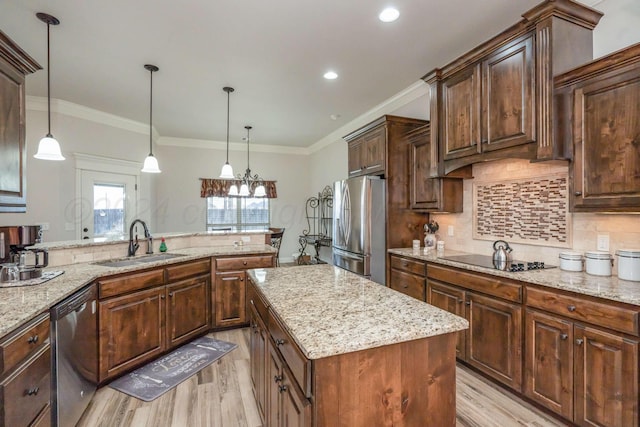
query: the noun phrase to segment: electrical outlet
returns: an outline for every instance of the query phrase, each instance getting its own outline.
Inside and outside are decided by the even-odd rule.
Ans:
[[[609,251],[609,235],[607,234],[600,234],[598,235],[597,236],[597,250],[604,251]]]
[[[46,222],[44,222],[40,224],[40,227],[42,231],[48,231],[50,228],[50,223]]]
[[[249,243],[251,240],[250,236],[241,236],[241,238],[242,242],[247,243]]]
[[[454,236],[454,227],[453,225],[449,225],[447,231],[448,229],[448,236]]]

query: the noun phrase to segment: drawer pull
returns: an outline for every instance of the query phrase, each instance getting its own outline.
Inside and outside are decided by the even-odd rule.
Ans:
[[[34,396],[38,394],[39,390],[39,387],[35,387],[30,389],[29,388],[26,392],[26,395],[30,396]]]
[[[576,344],[578,345],[582,345],[584,341],[583,339],[576,339]]]
[[[285,344],[285,340],[283,339],[276,339],[275,342],[276,346],[281,346]]]
[[[566,340],[568,337],[568,335],[563,333],[563,334],[560,335],[560,339],[562,340]]]
[[[37,334],[33,336],[30,336],[27,340],[28,343],[31,344],[36,344],[38,342],[39,338],[39,337]]]
[[[243,265],[247,266],[245,265],[247,265],[247,261],[245,261],[247,260],[243,261]]]
[[[173,297],[174,296],[173,292],[170,292],[169,295],[169,297]]]
[[[281,375],[278,375],[274,376],[274,381],[277,383],[281,382],[283,380],[283,376]]]
[[[470,307],[471,303],[470,301],[466,301],[465,303],[468,307],[469,305]]]
[[[459,299],[457,300],[458,304],[460,304],[464,302],[464,300],[463,299]]]
[[[582,195],[582,192],[580,191],[577,191],[574,193],[576,197],[577,195],[578,197]]]
[[[163,300],[165,299],[165,295],[164,294],[159,297]]]
[[[279,391],[282,393],[287,391],[288,387],[285,385],[280,385],[279,387]]]
[[[567,308],[569,312],[575,312],[576,308],[576,306],[574,305],[569,305]]]

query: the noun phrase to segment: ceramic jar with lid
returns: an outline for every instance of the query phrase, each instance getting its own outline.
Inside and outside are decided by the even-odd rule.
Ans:
[[[612,273],[613,259],[610,253],[603,251],[586,251],[585,254],[585,269],[587,274],[595,275],[600,276],[611,276]]]
[[[566,271],[581,272],[583,269],[583,257],[581,253],[575,252],[565,251],[567,252],[560,252],[559,257],[560,260],[559,265],[560,269]]]
[[[640,281],[640,249],[620,249],[615,253],[618,257],[618,278],[623,280],[636,281]]]

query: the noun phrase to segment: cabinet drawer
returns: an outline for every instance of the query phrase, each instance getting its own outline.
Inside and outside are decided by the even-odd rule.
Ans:
[[[526,304],[533,307],[549,312],[555,313],[565,317],[585,322],[638,336],[639,335],[638,310],[622,307],[613,303],[598,302],[587,299],[578,295],[569,295],[553,291],[547,291],[531,287],[527,287]]]
[[[164,269],[161,268],[153,270],[109,279],[101,279],[98,281],[99,289],[99,298],[101,299],[115,296],[155,286],[164,284]]]
[[[39,316],[1,342],[0,345],[0,376],[15,367],[21,361],[34,351],[49,338],[50,322],[48,313],[44,313]]]
[[[258,293],[251,281],[248,281],[247,296],[247,304],[254,307],[261,318],[264,323],[268,318],[268,309],[266,304],[262,298]]]
[[[218,258],[215,259],[216,265],[216,270],[222,271],[225,270],[253,269],[254,268],[266,268],[274,266],[274,257],[270,255],[263,255],[261,256],[250,256],[240,257]]]
[[[7,426],[17,427],[30,425],[50,403],[50,387],[51,353],[50,346],[43,347],[30,359],[12,374],[0,383],[0,399],[4,405],[4,411],[2,415],[2,425]]]
[[[393,255],[391,255],[391,268],[405,271],[419,275],[424,277],[426,273],[426,263],[424,262],[410,259]]]
[[[426,286],[424,277],[392,269],[390,273],[390,288],[422,301],[425,301],[426,296],[425,291]]]
[[[268,323],[268,329],[274,341],[276,348],[286,362],[296,381],[307,397],[311,397],[311,375],[310,377],[311,364],[301,352],[293,340],[275,316],[271,310],[269,310]]]
[[[429,264],[427,268],[427,277],[432,278],[447,283],[456,285],[466,289],[475,290],[479,292],[497,297],[514,302],[522,302],[522,286],[520,283],[497,277],[488,277],[479,273],[474,273],[452,268],[445,267],[434,264]]]
[[[194,276],[210,273],[210,260],[209,258],[192,262],[176,265],[166,267],[167,275],[167,281],[171,282]]]

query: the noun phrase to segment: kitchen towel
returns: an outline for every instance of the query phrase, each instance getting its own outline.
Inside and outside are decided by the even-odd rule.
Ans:
[[[152,401],[217,360],[237,347],[237,344],[214,339],[206,336],[197,339],[150,363],[136,370],[117,379],[109,384],[110,387],[144,401]]]

